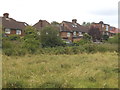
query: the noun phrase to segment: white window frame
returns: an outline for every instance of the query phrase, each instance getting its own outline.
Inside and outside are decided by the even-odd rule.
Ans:
[[[72,24],[72,27],[77,27],[77,24]]]
[[[104,26],[104,24],[102,24],[102,29]]]
[[[71,35],[71,33],[69,32],[67,32],[67,37],[70,37]]]
[[[75,27],[75,25],[72,25],[72,27]]]
[[[76,31],[74,31],[73,34],[75,37],[77,35]]]
[[[109,35],[108,31],[107,33],[106,31],[106,35]]]
[[[22,31],[20,30],[16,30],[16,34],[19,35],[23,34],[22,33]]]
[[[106,25],[106,31],[108,31],[108,25]]]
[[[79,36],[83,36],[82,32],[79,32]]]
[[[5,34],[10,34],[11,32],[11,30],[7,28],[5,30]]]

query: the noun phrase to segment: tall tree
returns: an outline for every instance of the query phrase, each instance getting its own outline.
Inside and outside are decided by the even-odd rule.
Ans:
[[[89,35],[91,35],[93,40],[93,41],[100,40],[101,40],[101,36],[102,36],[100,31],[99,28],[92,26],[91,26],[89,31]]]
[[[89,22],[83,22],[82,25],[85,26],[90,26],[92,24]]]
[[[59,30],[56,30],[58,29],[52,26],[48,26],[48,27],[43,28],[40,33],[40,41],[43,47],[53,47],[62,45],[63,43],[59,35]]]

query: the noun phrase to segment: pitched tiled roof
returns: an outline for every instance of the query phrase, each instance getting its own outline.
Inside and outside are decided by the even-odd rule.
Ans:
[[[45,20],[40,20],[34,25],[32,26],[34,27],[38,30],[41,30],[42,28],[48,26],[46,25],[50,25],[50,23]]]
[[[77,23],[67,22],[68,21],[63,21],[61,25],[61,30],[64,31],[72,31],[70,32],[75,31],[85,32],[88,33],[89,29],[89,27],[86,27],[81,25]]]
[[[116,28],[109,31],[111,33],[120,33],[120,29]]]
[[[28,24],[24,22],[19,22],[15,20],[12,18],[8,18],[2,17],[2,26],[5,28],[18,29],[24,29],[27,25],[28,27]]]

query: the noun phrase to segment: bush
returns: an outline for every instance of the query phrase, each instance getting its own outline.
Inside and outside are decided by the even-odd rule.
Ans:
[[[41,30],[40,35],[40,41],[42,46],[45,47],[50,47],[63,46],[64,44],[60,37],[59,35],[58,37],[59,32],[55,27],[49,26],[42,29],[44,30]]]
[[[9,40],[19,40],[20,38],[20,36],[15,34],[11,35],[7,37]]]
[[[35,28],[34,28],[30,26],[29,26],[25,28],[25,33],[26,35],[24,37],[22,43],[23,41],[22,48],[23,48],[27,50],[29,54],[30,53],[32,54],[35,53],[40,46],[40,41],[39,41],[37,33]]]
[[[111,44],[113,43],[116,44],[120,44],[120,39],[119,41],[120,37],[120,34],[118,34],[108,39],[108,43],[112,43]]]
[[[8,56],[14,55],[13,54],[13,50],[11,49],[3,49],[4,54]]]
[[[102,38],[103,40],[108,41],[109,37],[108,35],[103,35]]]
[[[7,40],[3,40],[2,45],[2,46],[3,49],[7,49],[10,48],[8,49],[12,48],[13,45],[11,41]]]
[[[95,44],[86,44],[82,47],[84,47],[86,52],[89,53],[93,53],[97,52],[97,48]]]
[[[35,53],[40,46],[39,41],[34,39],[35,38],[30,38],[26,39],[23,43],[23,48],[27,49],[28,52],[32,54]]]

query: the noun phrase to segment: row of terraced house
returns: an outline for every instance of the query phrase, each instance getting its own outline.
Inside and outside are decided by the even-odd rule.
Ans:
[[[81,24],[77,23],[77,19],[72,19],[72,21],[70,22],[66,21],[62,21],[62,23],[56,26],[59,28],[59,34],[63,40],[65,40],[67,42],[79,41],[83,35],[84,33],[88,33],[90,28],[90,27],[79,25]],[[24,36],[25,35],[24,30],[26,26],[30,26],[25,22],[21,22],[17,21],[14,19],[9,17],[9,13],[4,13],[3,16],[0,17],[0,23],[1,21],[0,25],[1,24],[0,26],[2,26],[2,30],[6,36],[8,36],[12,34],[16,34],[22,36]],[[99,29],[103,35],[105,34],[111,36],[117,34],[115,33],[120,33],[120,30],[116,28],[109,25],[110,24],[105,24],[101,21],[98,23],[92,23],[91,25],[95,27],[99,28]],[[33,25],[34,29],[35,27],[38,32],[43,28],[47,26],[51,25],[48,21],[44,20],[40,20],[35,24]]]

